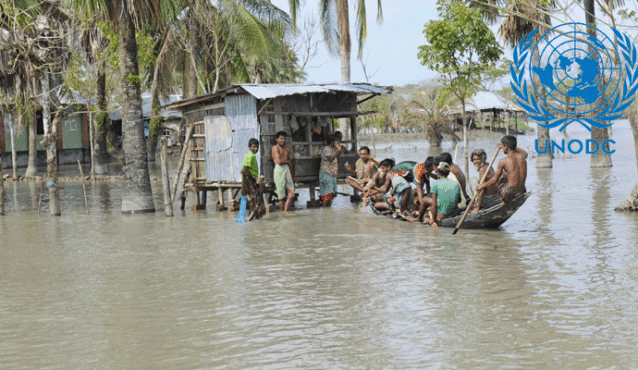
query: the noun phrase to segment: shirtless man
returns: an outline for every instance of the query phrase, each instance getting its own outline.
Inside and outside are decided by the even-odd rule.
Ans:
[[[285,145],[287,134],[283,131],[279,131],[275,136],[277,145],[273,146],[272,151],[272,157],[275,164],[274,173],[274,180],[276,188],[276,193],[279,199],[279,206],[280,210],[286,212],[290,210],[295,194],[295,188],[293,184],[297,182],[293,176],[293,164],[290,152],[290,148]],[[284,199],[286,199],[285,204],[285,208],[284,205]]]
[[[497,146],[503,149],[503,151],[507,156],[499,161],[496,173],[493,178],[477,187],[478,191],[488,188],[498,182],[499,194],[503,205],[510,202],[520,195],[526,193],[525,183],[527,175],[527,164],[526,160],[528,153],[517,147],[517,141],[515,136],[508,135],[503,137]]]
[[[490,208],[501,203],[498,186],[496,183],[480,192],[477,199],[473,205],[471,205],[471,210],[477,211],[482,208]],[[484,182],[486,182],[493,178],[495,173],[494,169],[486,163],[486,152],[482,149],[477,149],[472,152],[471,156],[471,160],[479,174],[479,181],[482,179],[487,170],[487,175]]]
[[[369,197],[374,203],[384,201],[383,196],[385,194],[389,191],[392,185],[391,182],[391,177],[390,171],[394,162],[390,159],[384,159],[380,164],[379,168],[380,172],[375,173],[364,189],[363,197]],[[367,205],[367,202],[363,203]]]

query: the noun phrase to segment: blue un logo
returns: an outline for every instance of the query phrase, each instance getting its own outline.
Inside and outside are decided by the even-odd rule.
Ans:
[[[624,111],[632,102],[638,86],[638,74],[636,70],[638,56],[636,50],[629,37],[613,29],[616,42],[595,27],[580,23],[568,23],[553,28],[535,40],[536,29],[524,37],[514,51],[514,60],[511,67],[511,85],[518,102],[531,119],[535,120],[542,126],[548,128],[560,127],[561,131],[574,122],[578,122],[591,131],[591,127],[605,128],[621,117]],[[596,30],[597,38],[587,32],[587,28]]]

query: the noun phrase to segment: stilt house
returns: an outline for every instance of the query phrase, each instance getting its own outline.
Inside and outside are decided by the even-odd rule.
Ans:
[[[164,109],[182,111],[185,127],[192,127],[192,136],[188,144],[190,151],[191,179],[186,186],[202,191],[217,189],[220,193],[227,188],[239,188],[241,183],[240,171],[244,157],[248,151],[249,138],[257,138],[260,142],[260,149],[257,154],[260,176],[264,176],[266,184],[272,186],[274,164],[271,154],[277,132],[284,131],[288,134],[287,145],[291,148],[294,164],[294,175],[301,185],[310,187],[310,198],[314,199],[314,189],[318,184],[321,153],[326,135],[339,129],[339,119],[346,119],[348,123],[342,144],[349,150],[339,160],[339,178],[345,178],[348,174],[343,165],[348,162],[353,166],[358,156],[356,116],[372,112],[358,112],[358,104],[379,95],[390,93],[392,88],[377,87],[367,84],[319,84],[311,85],[289,84],[242,84],[231,86],[218,92],[179,101],[166,105]],[[235,198],[236,192],[228,200]]]

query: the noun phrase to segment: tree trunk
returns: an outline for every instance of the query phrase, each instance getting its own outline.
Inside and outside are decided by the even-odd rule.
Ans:
[[[31,116],[30,122],[28,122],[28,165],[25,173],[25,177],[35,177],[37,174],[37,134],[36,121],[35,117]],[[24,118],[20,110],[18,114],[20,120]],[[24,125],[24,122],[21,123]]]
[[[198,54],[198,23],[196,17],[194,7],[194,3],[190,2],[191,13],[193,12],[189,18],[188,26],[189,34],[188,52],[187,54],[189,59],[188,66],[188,72],[186,85],[187,89],[185,98],[191,98],[197,95],[198,86],[197,71],[195,67],[197,64],[196,58]]]
[[[128,9],[119,9],[119,29],[121,81],[122,85],[122,121],[124,161],[123,166],[124,178],[122,206],[122,213],[155,212],[149,172],[142,114],[142,104],[140,90],[140,80],[137,57],[137,46],[135,36],[135,27],[130,17]],[[126,7],[126,2],[122,6]]]
[[[535,166],[537,168],[552,168],[553,166],[552,160],[550,133],[548,128],[541,127],[537,121],[537,140],[538,144],[537,149],[537,158]],[[532,59],[532,65],[539,65],[539,55],[537,50],[535,50]],[[533,82],[537,87],[540,82],[537,75],[533,74]],[[547,146],[545,145],[547,142]]]
[[[109,121],[107,116],[106,87],[106,75],[103,63],[98,66],[97,87],[97,105],[99,109],[99,112],[95,118],[94,141],[95,169],[95,174],[99,175],[108,174],[108,163],[107,142],[106,140],[109,129]]]
[[[10,128],[10,137],[12,157],[12,174],[14,180],[18,180],[17,169],[17,159],[16,144],[15,139],[16,133],[15,126],[16,128],[15,114],[12,112],[10,116],[10,122],[9,120]]]
[[[537,153],[538,153],[535,168],[553,168],[551,149],[550,147],[551,145],[549,129],[540,126],[537,121],[537,142],[538,140]]]
[[[631,107],[627,112],[628,117],[632,130],[634,141],[634,145],[636,156],[636,165],[638,169],[638,111],[637,109],[638,103],[634,102]],[[617,211],[638,211],[638,185],[637,183],[631,192],[619,206],[614,209]]]
[[[611,155],[604,152],[602,145],[603,142],[609,139],[609,136],[606,128],[600,128],[592,127],[591,135],[591,139],[597,141],[600,145],[600,149],[595,153],[591,155],[590,167],[612,167]],[[585,13],[586,23],[596,28],[595,9],[595,0],[584,0],[583,2]],[[603,97],[599,97],[595,103],[589,106],[591,109],[603,105],[605,101]],[[595,28],[587,27],[587,33],[596,39],[597,34]],[[605,150],[609,151],[608,144]],[[592,51],[590,46],[590,51]]]
[[[170,190],[168,170],[167,161],[167,141],[166,137],[162,137],[161,142],[160,162],[164,199],[165,215],[169,217],[173,216],[172,200],[172,196]]]
[[[61,215],[59,195],[58,182],[57,159],[57,126],[62,116],[62,113],[57,113],[52,125],[48,125],[48,129],[45,134],[42,144],[46,149],[47,159],[47,185],[49,193],[49,202],[50,214],[53,216],[57,216]]]
[[[469,177],[469,173],[468,150],[468,144],[469,146],[466,118],[466,110],[465,99],[461,99],[462,107],[462,116],[463,136],[463,140],[464,146],[463,150],[464,156],[464,174]]]
[[[159,84],[158,86],[157,76],[155,76],[151,86],[151,116],[149,124],[149,134],[148,145],[149,153],[148,158],[150,162],[154,162],[156,159],[156,149],[159,135],[163,130],[163,122],[160,113]]]
[[[348,0],[337,0],[336,3],[337,8],[338,24],[340,36],[340,51],[341,73],[341,83],[350,83],[351,73],[351,40],[349,28],[349,21]],[[350,130],[348,128],[349,118],[343,118],[339,120],[339,130],[343,133],[344,139],[350,139],[349,134]]]

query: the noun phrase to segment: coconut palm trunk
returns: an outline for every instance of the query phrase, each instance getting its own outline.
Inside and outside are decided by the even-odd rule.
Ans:
[[[97,85],[97,105],[99,109],[99,113],[96,117],[94,135],[95,173],[101,175],[108,173],[108,158],[106,138],[108,133],[108,127],[109,121],[106,112],[107,107],[106,96],[106,75],[103,63],[98,66]]]
[[[602,143],[609,139],[607,128],[600,128],[592,127],[591,135],[591,139],[597,141],[600,145],[600,150],[591,155],[590,167],[612,167],[611,155],[603,151]],[[584,0],[583,3],[585,9],[586,23],[593,27],[587,27],[587,33],[595,38],[597,35],[595,27],[596,25],[594,0]],[[590,105],[590,109],[603,105],[605,101],[601,95],[593,105]],[[609,144],[604,149],[609,153]]]
[[[150,180],[142,114],[142,104],[140,90],[140,79],[137,58],[137,45],[135,37],[135,26],[127,9],[120,9],[118,20],[120,51],[120,67],[123,99],[122,110],[122,120],[124,163],[123,167],[124,179],[122,206],[122,213],[129,213],[155,212],[152,190]],[[127,7],[126,3],[122,2],[120,6]]]
[[[340,46],[341,83],[351,83],[351,65],[350,61],[351,55],[351,40],[349,26],[349,21],[348,0],[336,0],[338,23],[340,38],[339,42]],[[350,137],[349,122],[349,118],[341,118],[339,121],[339,130],[343,133],[344,137],[348,138]]]
[[[27,168],[25,173],[25,177],[35,177],[37,174],[37,135],[36,120],[32,113],[28,115],[29,119],[30,118],[27,124],[28,134],[28,161]],[[23,121],[24,115],[20,111],[19,116]],[[24,122],[21,123],[24,124]]]
[[[638,105],[635,101],[632,107],[627,113],[628,119],[633,133],[635,153],[636,155],[636,165],[638,170],[638,112],[637,105]],[[638,211],[638,182],[631,192],[623,201],[619,206],[614,209],[617,211]]]

